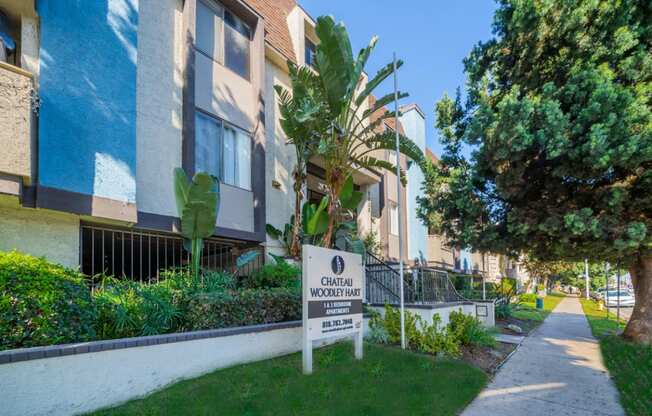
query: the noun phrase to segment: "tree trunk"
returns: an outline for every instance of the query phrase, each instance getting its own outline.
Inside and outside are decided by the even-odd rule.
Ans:
[[[629,267],[629,271],[635,291],[635,305],[630,319],[625,329],[623,336],[626,338],[636,342],[652,345],[652,253],[647,253],[644,255],[638,255],[635,262]]]
[[[335,199],[332,195],[329,197],[328,212],[328,217],[329,221],[328,223],[328,227],[323,239],[323,246],[327,248],[331,248],[332,238],[337,217],[337,204],[338,202],[336,196]]]
[[[292,233],[292,242],[290,248],[290,255],[295,258],[299,258],[301,254],[301,244],[300,237],[302,221],[301,214],[301,205],[303,198],[303,192],[304,178],[303,172],[300,172],[297,166],[294,173],[295,208],[294,221]]]

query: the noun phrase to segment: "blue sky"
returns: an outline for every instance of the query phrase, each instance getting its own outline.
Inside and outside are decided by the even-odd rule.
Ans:
[[[379,41],[367,67],[368,75],[373,76],[379,68],[391,61],[393,52],[406,62],[399,72],[399,89],[410,93],[410,97],[403,100],[402,104],[416,102],[427,115],[426,126],[428,147],[439,155],[441,150],[434,124],[434,104],[446,91],[452,96],[458,86],[463,86],[465,81],[462,60],[477,42],[491,38],[491,25],[496,4],[491,0],[405,0],[401,1],[379,0],[297,0],[314,18],[326,14],[333,15],[337,21],[343,21],[349,32],[355,53],[367,44],[373,35],[379,36]],[[390,80],[380,88],[379,92],[390,92],[394,84]]]

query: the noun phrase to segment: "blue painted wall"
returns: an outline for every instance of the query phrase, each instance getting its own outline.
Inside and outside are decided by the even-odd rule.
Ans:
[[[414,260],[422,256],[427,259],[428,253],[428,230],[416,216],[417,198],[421,193],[421,188],[425,177],[417,164],[412,163],[408,169],[407,174],[407,198],[408,228],[408,259]],[[425,154],[426,148],[425,119],[415,108],[404,113],[400,119],[406,134]]]
[[[138,11],[138,0],[39,0],[36,5],[40,18],[40,84],[39,91],[41,102],[39,122],[39,183],[44,186],[135,203],[136,199],[136,78]]]

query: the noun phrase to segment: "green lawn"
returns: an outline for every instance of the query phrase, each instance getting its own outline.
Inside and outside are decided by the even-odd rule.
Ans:
[[[314,373],[309,376],[301,375],[301,353],[221,370],[195,379],[180,382],[140,400],[136,400],[119,407],[98,412],[97,415],[154,415],[163,414],[186,415],[436,415],[456,415],[473,399],[486,384],[487,377],[482,371],[461,361],[435,358],[410,352],[404,352],[397,348],[365,344],[365,358],[361,361],[354,360],[352,343],[342,343],[314,351]]]
[[[524,302],[519,304],[512,314],[513,317],[518,319],[538,322],[542,322],[561,301],[566,296],[559,293],[551,293],[544,298],[544,306],[543,310],[537,310],[535,302]]]
[[[620,393],[621,403],[629,416],[652,415],[652,347],[633,344],[616,335],[617,331],[625,326],[624,322],[617,323],[613,314],[607,320],[607,310],[599,311],[595,302],[591,300],[581,299],[582,307],[591,327],[593,333],[599,340],[603,359]]]

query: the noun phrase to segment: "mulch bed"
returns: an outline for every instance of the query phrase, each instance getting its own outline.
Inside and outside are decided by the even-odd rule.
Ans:
[[[494,374],[502,363],[507,357],[516,347],[516,345],[503,343],[498,342],[495,348],[476,346],[462,346],[462,360],[480,368],[490,375]]]
[[[526,336],[534,329],[539,326],[543,322],[539,322],[530,320],[523,320],[512,317],[509,317],[505,319],[496,319],[496,327],[501,333],[509,335],[517,335]],[[520,334],[506,327],[511,324],[516,325],[520,327],[524,332]]]

